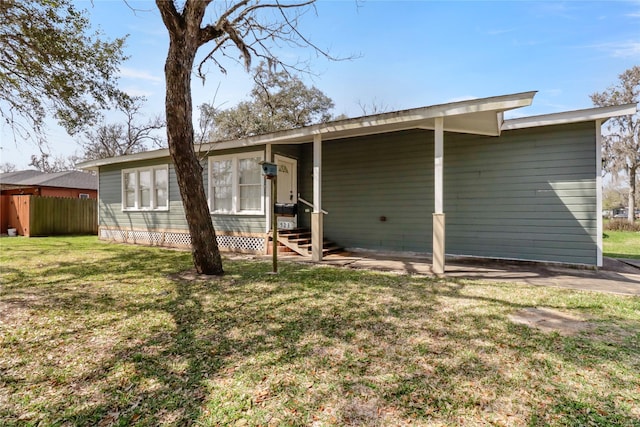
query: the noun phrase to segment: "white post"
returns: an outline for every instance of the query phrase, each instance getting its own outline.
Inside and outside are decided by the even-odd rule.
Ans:
[[[271,207],[273,202],[271,196],[271,192],[269,188],[266,188],[265,202],[266,222],[265,228],[266,228],[265,232],[268,233],[271,231],[271,227],[272,223],[271,219],[272,211]],[[273,162],[272,155],[272,148],[271,144],[266,144],[265,153],[265,162]]]
[[[445,215],[443,211],[443,159],[444,149],[443,145],[444,135],[444,117],[435,117],[434,142],[434,202],[433,225],[433,262],[432,267],[433,273],[438,275],[444,274],[445,268]]]
[[[313,211],[311,215],[312,252],[312,260],[317,262],[322,261],[323,243],[323,217],[321,203],[322,179],[322,139],[320,134],[316,134],[313,140]]]
[[[603,207],[602,180],[602,131],[601,133],[602,120],[596,120],[595,124],[596,144],[596,179],[596,208],[597,228],[596,233],[597,253],[597,267],[603,267],[603,222],[602,211]]]
[[[439,214],[443,214],[443,120],[442,116],[435,118],[435,133],[434,137],[435,141],[434,152],[434,209],[435,209],[434,213]]]

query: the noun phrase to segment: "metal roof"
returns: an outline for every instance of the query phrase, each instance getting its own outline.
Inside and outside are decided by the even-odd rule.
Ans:
[[[98,179],[96,175],[90,173],[79,171],[66,171],[51,173],[47,173],[34,170],[26,170],[22,171],[10,172],[0,174],[0,184],[4,188],[11,186],[14,187],[25,187],[34,186],[47,187],[70,188],[93,190],[97,190],[98,186]]]

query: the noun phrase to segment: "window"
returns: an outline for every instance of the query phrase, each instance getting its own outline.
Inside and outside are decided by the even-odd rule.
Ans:
[[[168,201],[168,165],[150,167],[124,170],[122,171],[122,210],[168,210],[169,206]]]
[[[253,152],[234,155],[213,157],[209,157],[209,192],[210,206],[212,213],[229,214],[263,214],[263,208],[264,180],[261,174],[261,167],[259,163],[263,158],[263,152]]]
[[[79,193],[79,198],[82,199],[89,199],[90,197],[90,195],[86,193]]]

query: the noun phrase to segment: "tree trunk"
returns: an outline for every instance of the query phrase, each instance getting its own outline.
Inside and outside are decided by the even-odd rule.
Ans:
[[[635,220],[635,208],[636,202],[635,198],[636,190],[636,175],[637,171],[636,168],[629,168],[629,185],[628,208],[628,219],[632,224]]]
[[[194,149],[194,134],[192,118],[191,73],[197,47],[178,37],[172,38],[165,65],[166,87],[166,123],[169,149],[174,165],[191,239],[191,245],[194,264],[199,274],[220,275],[224,273],[221,259],[203,185],[202,168]]]

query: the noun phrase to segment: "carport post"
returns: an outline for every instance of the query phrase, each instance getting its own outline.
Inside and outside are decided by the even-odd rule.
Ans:
[[[434,202],[433,225],[433,254],[432,267],[433,273],[438,275],[444,274],[445,268],[445,215],[443,211],[443,159],[444,117],[435,117],[434,142]]]
[[[322,261],[323,249],[323,216],[321,204],[322,180],[322,139],[320,133],[313,136],[313,211],[311,214],[311,232],[312,254],[312,260],[316,262]]]

